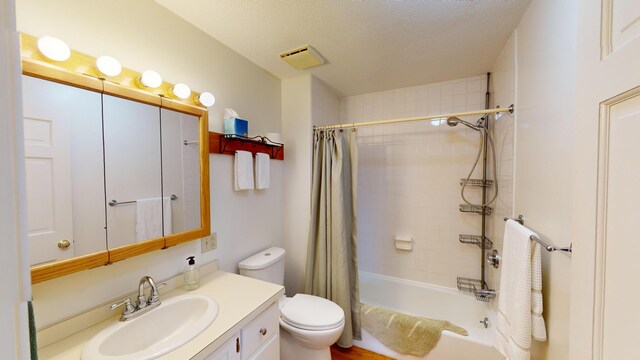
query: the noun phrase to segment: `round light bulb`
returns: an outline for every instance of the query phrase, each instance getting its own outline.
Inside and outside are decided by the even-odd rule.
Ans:
[[[105,75],[110,76],[116,76],[120,74],[122,69],[121,65],[115,58],[108,56],[101,56],[96,60],[96,65],[99,71]]]
[[[45,36],[38,39],[37,45],[40,52],[46,57],[51,60],[56,61],[63,61],[68,60],[71,54],[71,51],[68,45],[63,41],[59,39],[49,36]]]
[[[160,75],[156,72],[151,70],[146,70],[148,71],[143,72],[140,78],[140,83],[144,86],[150,88],[157,88],[161,86],[162,84],[162,79]]]
[[[186,99],[190,96],[191,92],[191,89],[186,85],[182,83],[177,83],[179,84],[174,85],[172,91],[175,96],[181,99]]]
[[[213,106],[215,102],[215,98],[213,94],[209,92],[202,92],[198,97],[198,102],[203,105],[207,107],[209,107]]]

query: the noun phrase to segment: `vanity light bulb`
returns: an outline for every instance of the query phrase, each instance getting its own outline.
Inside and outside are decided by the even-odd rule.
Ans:
[[[150,88],[157,88],[161,86],[162,84],[162,79],[160,75],[156,72],[151,70],[146,70],[148,71],[143,72],[140,78],[140,83],[144,86]]]
[[[37,46],[40,52],[46,57],[51,60],[56,61],[63,61],[68,60],[71,54],[71,51],[68,45],[63,41],[59,39],[49,36],[45,36],[38,39]]]
[[[215,103],[215,98],[213,94],[209,92],[202,92],[198,97],[198,102],[203,105],[207,107],[212,107]]]
[[[116,76],[120,74],[122,69],[121,65],[115,58],[108,56],[101,56],[96,60],[96,65],[99,71],[105,75],[110,76]]]
[[[175,96],[181,99],[188,99],[191,93],[191,89],[186,85],[182,83],[177,83],[179,84],[174,85],[172,91]]]

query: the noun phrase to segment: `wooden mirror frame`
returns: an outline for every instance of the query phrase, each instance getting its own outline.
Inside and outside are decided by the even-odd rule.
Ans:
[[[185,100],[173,99],[170,96],[173,84],[165,82],[157,89],[141,89],[136,83],[141,74],[132,70],[123,68],[120,75],[106,79],[95,67],[96,58],[72,50],[70,58],[63,62],[49,61],[38,52],[36,38],[25,34],[21,34],[22,74],[87,90],[114,96],[199,117],[200,188],[200,228],[145,241],[72,258],[32,267],[31,272],[32,284],[41,282],[77,272],[109,264],[153,251],[163,249],[210,235],[209,147],[208,116],[207,109],[195,102],[199,94],[194,92],[190,98]]]

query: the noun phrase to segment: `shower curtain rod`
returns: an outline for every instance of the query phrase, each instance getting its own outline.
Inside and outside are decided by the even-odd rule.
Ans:
[[[417,121],[439,119],[444,119],[452,117],[457,117],[475,115],[484,115],[505,112],[514,113],[514,106],[513,104],[506,108],[484,109],[480,110],[456,113],[439,115],[415,117],[384,120],[375,121],[344,124],[338,124],[322,126],[314,126],[314,129],[326,130],[331,129],[353,128],[354,127],[385,124]]]

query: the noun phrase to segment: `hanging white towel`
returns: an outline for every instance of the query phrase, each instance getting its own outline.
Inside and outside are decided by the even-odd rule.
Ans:
[[[138,242],[161,237],[163,236],[163,217],[163,207],[164,209],[164,235],[168,235],[172,234],[171,201],[170,197],[140,199],[136,201],[136,241]]]
[[[252,189],[254,188],[253,160],[252,153],[245,151],[237,150],[235,156],[235,167],[234,165],[235,181],[234,190],[237,191]]]
[[[531,337],[541,342],[546,340],[546,332],[544,320],[542,316],[543,306],[542,300],[541,247],[537,242],[530,240],[530,236],[536,234],[513,220],[508,220],[505,225],[505,233],[503,243],[502,266],[497,319],[496,348],[509,360],[530,360]]]
[[[256,177],[256,189],[265,189],[269,188],[270,184],[270,156],[265,153],[256,153],[255,167]]]

